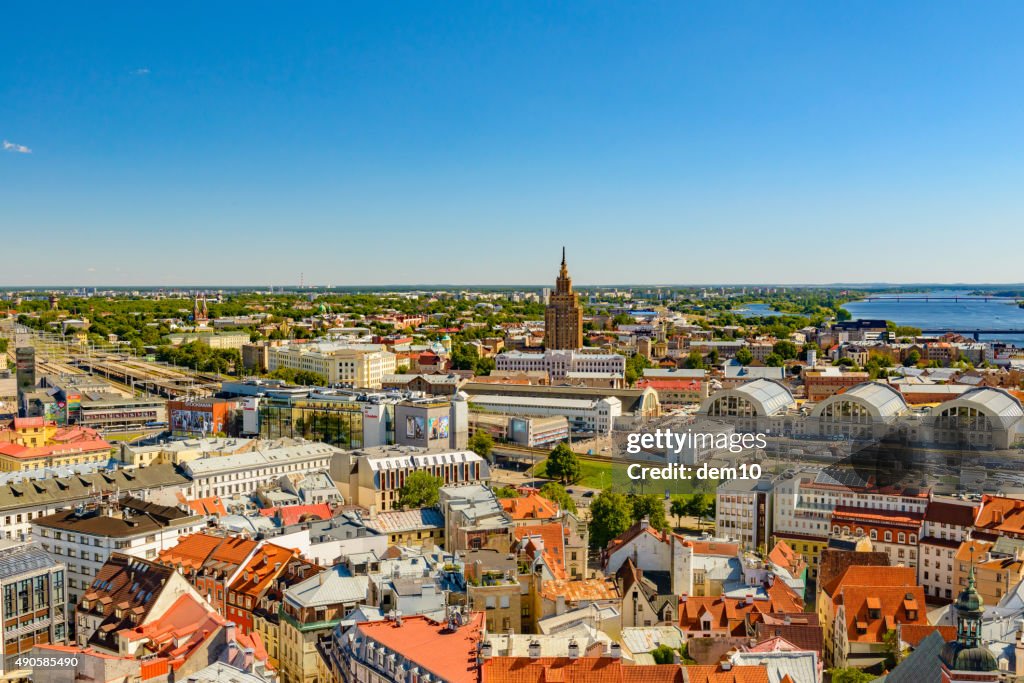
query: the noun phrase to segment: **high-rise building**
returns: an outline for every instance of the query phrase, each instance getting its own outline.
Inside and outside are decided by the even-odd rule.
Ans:
[[[571,278],[568,274],[564,246],[560,271],[556,281],[555,291],[549,295],[545,315],[545,348],[549,350],[580,349],[583,344],[582,334],[583,330],[583,314],[578,294],[573,291]]]
[[[22,395],[35,389],[36,381],[35,352],[34,347],[28,346],[25,346],[16,348],[16,364],[17,386],[20,400]]]

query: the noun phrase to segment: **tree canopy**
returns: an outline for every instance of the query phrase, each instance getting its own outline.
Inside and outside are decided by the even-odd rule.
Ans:
[[[413,472],[407,476],[404,484],[400,490],[398,504],[401,509],[412,509],[437,506],[439,499],[439,490],[443,483],[442,479],[423,470]]]
[[[581,476],[581,467],[578,457],[567,444],[559,443],[550,453],[546,461],[545,469],[547,476],[556,479],[563,484],[575,481]]]

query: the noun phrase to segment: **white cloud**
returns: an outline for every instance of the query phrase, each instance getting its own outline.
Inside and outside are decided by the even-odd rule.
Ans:
[[[27,146],[18,144],[3,140],[3,149],[6,151],[23,154],[31,154],[32,150]]]
[[[150,69],[146,67],[142,67],[131,70],[131,74],[137,76],[144,76],[150,74]]]

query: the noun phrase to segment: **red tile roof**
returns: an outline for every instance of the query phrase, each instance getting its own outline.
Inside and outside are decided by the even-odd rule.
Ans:
[[[767,559],[774,564],[787,570],[795,577],[799,577],[806,570],[807,566],[801,555],[797,553],[787,544],[783,541],[778,541],[769,553]]]
[[[618,590],[614,581],[609,578],[595,578],[591,579],[577,579],[571,580],[559,579],[544,582],[541,592],[542,597],[549,600],[556,600],[559,596],[564,597],[567,602],[594,601],[614,600],[618,598]]]
[[[400,625],[390,620],[371,622],[362,622],[356,625],[362,635],[395,652],[436,677],[452,683],[477,683],[476,656],[484,621],[484,612],[475,612],[470,615],[467,623],[454,632],[449,632],[445,624],[435,622],[424,616],[403,617]]]
[[[928,626],[924,590],[921,586],[870,586],[843,586],[833,601],[842,604],[845,614],[846,638],[851,642],[867,642],[876,643],[883,642],[886,633],[894,628],[896,624]]]
[[[181,501],[197,514],[204,515],[228,515],[227,511],[222,501],[219,496],[212,496],[210,497],[187,500],[184,499]]]
[[[912,647],[917,647],[924,638],[928,636],[934,631],[938,631],[945,642],[950,642],[956,639],[956,628],[953,626],[937,626],[917,624],[903,624],[900,629],[901,635],[901,640],[907,643]]]
[[[499,500],[502,506],[512,519],[517,521],[537,519],[550,519],[556,517],[559,513],[559,508],[554,502],[543,497],[536,491],[529,491],[525,495],[514,498],[504,498]]]
[[[535,558],[537,550],[543,552],[548,560],[548,564],[560,579],[565,577],[565,545],[564,541],[567,530],[558,522],[514,527],[514,534],[524,552],[531,558]]]
[[[975,522],[977,528],[1006,535],[1017,536],[1024,535],[1024,500],[985,495],[982,500],[982,505]]]
[[[829,598],[835,597],[840,589],[846,586],[895,587],[907,587],[916,585],[916,569],[903,566],[891,566],[887,567],[856,565],[845,567],[843,572],[828,584],[823,585],[822,590]]]
[[[712,597],[685,597],[680,599],[679,612],[679,624],[683,631],[704,632],[705,615],[710,615],[710,630],[740,636],[746,635],[747,622],[757,623],[766,614],[778,613],[789,614],[803,614],[803,600],[781,580],[776,580],[761,596],[739,597],[716,596]]]
[[[230,587],[233,592],[252,597],[254,602],[259,599],[274,580],[286,570],[288,563],[298,556],[298,550],[284,548],[270,543],[264,543],[243,567]]]
[[[611,657],[582,657],[577,659],[544,657],[539,658],[511,657],[492,657],[481,665],[481,683],[768,683],[769,679],[766,668],[762,666],[733,666],[728,671],[714,665],[681,666],[677,664],[653,665],[632,665]]]
[[[264,508],[259,511],[262,516],[277,518],[282,526],[290,526],[300,522],[314,519],[325,520],[331,519],[333,515],[330,505],[326,503],[320,504],[286,506],[273,508]]]

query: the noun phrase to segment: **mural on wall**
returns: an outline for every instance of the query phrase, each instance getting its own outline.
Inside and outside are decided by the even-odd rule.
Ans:
[[[425,418],[417,416],[406,416],[406,437],[414,439],[421,439],[425,438],[426,432]]]

